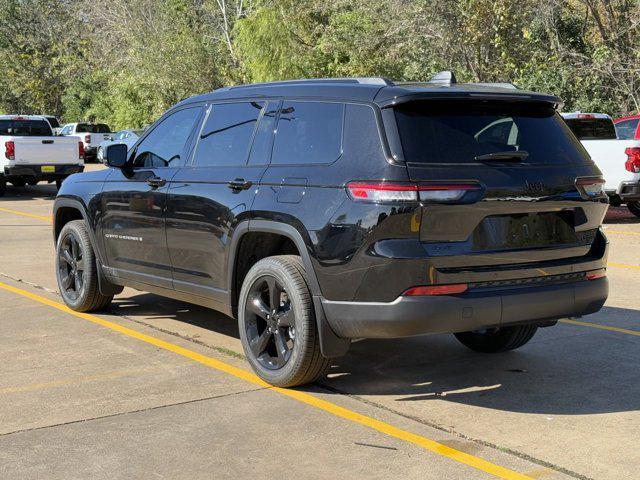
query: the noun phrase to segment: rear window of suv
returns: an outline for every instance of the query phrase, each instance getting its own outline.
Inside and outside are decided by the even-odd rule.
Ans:
[[[0,120],[0,135],[19,136],[52,136],[53,133],[48,122],[44,120]]]
[[[522,102],[518,103],[459,100],[455,101],[428,100],[405,103],[395,107],[395,115],[405,160],[410,163],[439,163],[454,164],[475,163],[478,156],[501,152],[527,151],[528,155],[523,162],[543,164],[586,163],[589,158],[579,141],[573,136],[563,120],[552,107],[542,104]]]

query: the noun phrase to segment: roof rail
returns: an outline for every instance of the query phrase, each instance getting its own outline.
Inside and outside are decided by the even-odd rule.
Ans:
[[[456,78],[453,72],[449,71],[442,71],[433,75],[426,83],[440,85],[447,85],[456,84],[457,82]]]
[[[346,83],[355,84],[377,85],[382,86],[391,86],[395,84],[392,81],[383,77],[347,77],[343,78],[323,78],[301,79],[287,80],[240,85],[227,87],[229,89],[249,88],[253,87],[266,86],[293,85],[300,85],[313,83],[334,84]]]

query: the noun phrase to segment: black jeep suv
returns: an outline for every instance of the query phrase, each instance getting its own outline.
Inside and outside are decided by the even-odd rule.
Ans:
[[[345,354],[352,339],[400,337],[431,333],[453,333],[466,347],[483,352],[500,352],[520,347],[531,339],[538,327],[553,325],[558,319],[598,312],[607,297],[606,258],[608,243],[600,227],[608,205],[599,171],[558,114],[559,98],[499,84],[457,84],[450,74],[425,83],[396,83],[380,78],[305,80],[229,87],[179,102],[148,129],[128,155],[125,145],[109,145],[105,155],[109,169],[73,175],[65,181],[55,201],[54,216],[58,284],[66,305],[78,311],[102,310],[126,286],[210,307],[238,319],[241,340],[248,360],[259,377],[277,386],[293,386],[313,381],[325,373],[331,359]]]

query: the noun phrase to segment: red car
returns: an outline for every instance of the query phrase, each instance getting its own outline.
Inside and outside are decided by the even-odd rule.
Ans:
[[[614,121],[616,132],[618,139],[640,139],[640,129],[638,128],[640,124],[640,114],[636,115],[630,116],[620,118]]]

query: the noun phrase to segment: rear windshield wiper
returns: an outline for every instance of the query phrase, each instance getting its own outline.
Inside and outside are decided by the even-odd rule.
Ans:
[[[522,161],[528,157],[529,153],[525,151],[505,151],[503,152],[497,152],[476,156],[475,159],[476,161],[485,162],[497,161],[498,162],[518,162]]]

